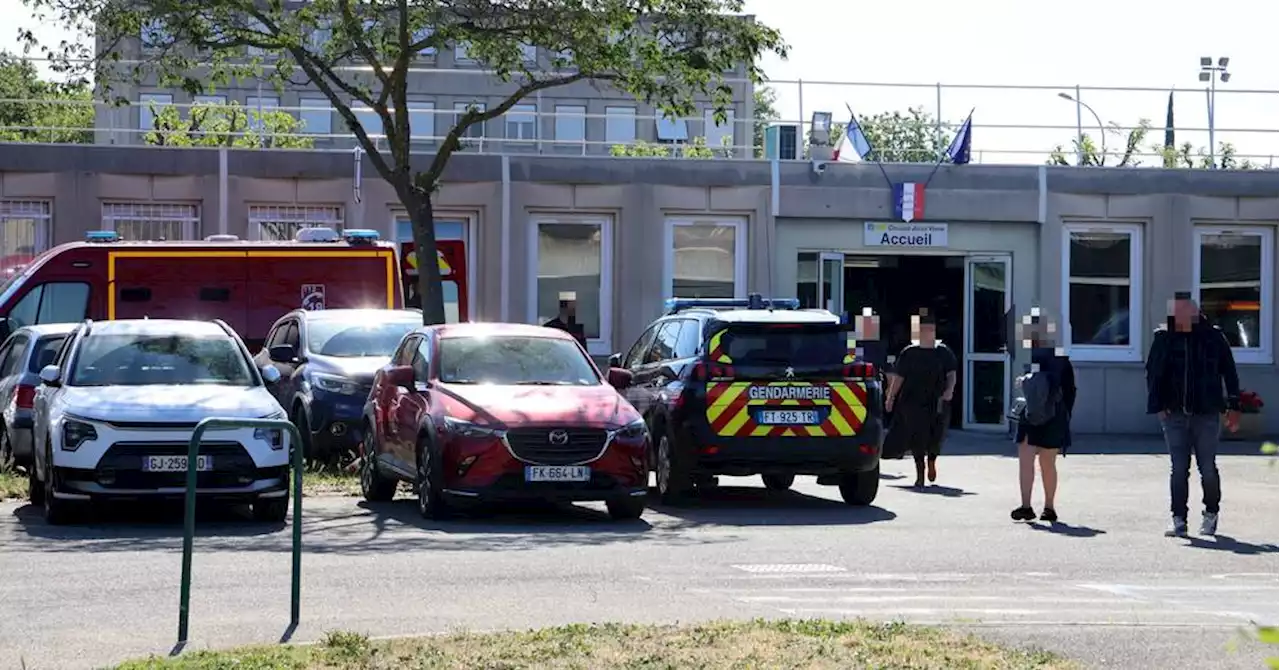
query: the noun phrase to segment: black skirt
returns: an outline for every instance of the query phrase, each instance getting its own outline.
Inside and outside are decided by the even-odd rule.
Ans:
[[[1032,446],[1050,449],[1058,449],[1064,451],[1071,446],[1070,416],[1062,411],[1056,412],[1053,418],[1043,425],[1032,425],[1023,420],[1018,420],[1015,442],[1020,444],[1025,441]]]
[[[942,402],[940,406],[922,407],[911,405],[896,405],[883,450],[883,458],[900,459],[907,454],[936,456],[940,454],[950,413],[949,402]]]

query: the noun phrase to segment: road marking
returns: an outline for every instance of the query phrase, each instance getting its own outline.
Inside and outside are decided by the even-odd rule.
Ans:
[[[738,596],[733,599],[742,602],[767,603],[822,603],[826,602],[841,603],[881,603],[919,601],[975,601],[993,602],[1010,601],[1052,604],[1113,604],[1133,602],[1122,598],[1076,598],[1005,596],[977,596],[942,594],[925,595],[885,596],[850,596],[816,597],[812,598],[785,596]]]
[[[729,566],[740,570],[752,573],[785,573],[789,575],[799,573],[832,573],[845,572],[845,568],[838,566],[826,564],[737,564]]]
[[[839,572],[786,572],[773,574],[757,571],[749,575],[717,575],[707,578],[718,581],[775,579],[788,580],[810,579],[817,580],[836,580],[882,582],[902,582],[925,583],[948,582],[946,583],[973,581],[973,575],[953,574],[873,574],[845,572],[841,567]],[[734,565],[735,568],[744,569],[743,567]]]

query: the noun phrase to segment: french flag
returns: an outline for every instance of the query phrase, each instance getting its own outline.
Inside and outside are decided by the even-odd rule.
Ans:
[[[924,218],[925,204],[925,185],[921,183],[899,183],[893,185],[894,203],[895,216],[906,222]]]
[[[851,118],[840,141],[833,154],[833,161],[855,163],[861,162],[873,151],[870,143],[851,111]]]

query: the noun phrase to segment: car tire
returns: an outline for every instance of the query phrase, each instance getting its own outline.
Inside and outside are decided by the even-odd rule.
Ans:
[[[438,451],[424,439],[420,441],[417,449],[415,487],[417,494],[419,512],[423,518],[434,520],[445,520],[451,515],[443,493],[443,472]]]
[[[316,453],[313,436],[309,427],[309,423],[304,409],[299,405],[294,411],[291,417],[291,421],[297,429],[300,437],[304,460],[309,463],[319,460],[324,455]]]
[[[795,479],[795,474],[763,474],[761,477],[766,489],[773,491],[784,491],[788,490],[793,486]]]
[[[6,427],[0,427],[0,472],[7,471],[13,469],[16,464],[16,460],[11,440]]]
[[[843,500],[849,505],[862,506],[870,505],[876,498],[878,491],[880,476],[879,463],[871,470],[854,473],[847,473],[842,475],[839,488]]]
[[[366,426],[366,436],[365,447],[360,468],[360,484],[363,497],[369,502],[386,502],[393,499],[398,485],[397,480],[388,478],[382,473],[377,458],[378,450],[373,443],[374,437],[373,431]]]
[[[606,501],[607,512],[612,520],[619,521],[636,520],[640,518],[645,510],[646,506],[644,498],[640,497],[626,497]]]
[[[260,499],[252,503],[252,513],[254,520],[258,522],[278,524],[285,522],[288,515],[290,498],[287,494],[284,498]]]
[[[693,481],[685,459],[681,455],[665,429],[660,436],[656,448],[655,464],[657,487],[660,501],[667,505],[679,505],[686,500]]]
[[[51,525],[65,525],[74,522],[76,509],[73,502],[60,499],[55,495],[59,487],[57,471],[53,464],[51,449],[46,452],[46,476],[43,482],[43,505],[45,522]]]
[[[37,466],[33,457],[32,463],[27,466],[28,488],[28,495],[31,505],[42,506],[44,502],[44,485],[38,474]]]

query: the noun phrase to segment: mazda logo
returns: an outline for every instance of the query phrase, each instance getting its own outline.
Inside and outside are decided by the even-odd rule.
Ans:
[[[569,439],[569,436],[566,430],[557,429],[552,431],[548,435],[548,442],[553,445],[564,445],[568,443]]]

